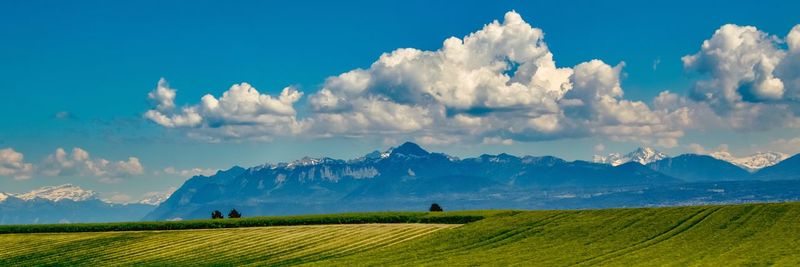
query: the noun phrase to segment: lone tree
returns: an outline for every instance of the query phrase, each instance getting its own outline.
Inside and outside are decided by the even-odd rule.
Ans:
[[[443,211],[442,207],[438,204],[436,203],[432,203],[429,209],[430,212],[441,212]]]
[[[211,213],[211,218],[214,219],[222,219],[224,218],[222,213],[220,211],[216,210]]]
[[[228,217],[229,218],[241,218],[241,214],[235,209],[233,209],[229,212]]]

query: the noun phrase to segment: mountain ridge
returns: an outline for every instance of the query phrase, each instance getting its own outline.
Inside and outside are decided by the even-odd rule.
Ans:
[[[733,164],[743,168],[751,172],[755,172],[766,167],[773,166],[790,157],[788,155],[783,153],[767,151],[768,152],[758,152],[748,156],[740,157],[736,157],[727,151],[719,151],[708,154],[711,156],[718,159],[727,161]]]
[[[593,158],[593,162],[600,163],[609,164],[613,166],[618,166],[630,162],[637,162],[643,165],[646,165],[652,162],[664,159],[669,157],[669,156],[653,148],[649,147],[640,147],[635,150],[629,153],[625,154],[615,153],[611,153],[606,156],[595,155]]]
[[[677,184],[682,180],[655,171],[637,162],[614,166],[585,161],[569,161],[551,156],[516,156],[504,153],[460,159],[443,153],[429,152],[415,143],[407,142],[383,152],[374,151],[352,160],[324,158],[305,158],[287,163],[267,164],[246,169],[237,166],[208,177],[198,176],[191,178],[169,198],[144,218],[150,220],[203,218],[213,209],[226,210],[233,206],[252,214],[293,214],[302,210],[306,212],[365,211],[374,210],[376,205],[385,208],[404,210],[433,201],[446,201],[450,203],[472,203],[476,205],[488,205],[490,198],[510,199],[522,197],[525,202],[527,192],[547,190],[566,190],[563,188],[622,188]]]
[[[429,152],[416,144],[408,142],[381,152],[377,150],[351,160],[305,157],[298,160],[246,168],[236,166],[209,176],[196,176],[189,179],[166,200],[145,216],[144,220],[174,220],[204,218],[213,210],[236,209],[252,215],[280,215],[360,211],[397,210],[412,210],[436,202],[457,209],[481,209],[502,208],[543,209],[621,207],[698,203],[738,203],[742,201],[777,201],[794,198],[794,191],[784,189],[796,182],[768,182],[779,178],[760,178],[759,172],[751,173],[729,162],[705,155],[683,154],[673,158],[653,149],[641,148],[625,155],[628,161],[611,164],[579,160],[569,161],[554,156],[516,156],[504,153],[493,155],[487,154],[461,159],[443,153]],[[783,175],[794,170],[782,170],[793,166],[779,163],[770,168]]]

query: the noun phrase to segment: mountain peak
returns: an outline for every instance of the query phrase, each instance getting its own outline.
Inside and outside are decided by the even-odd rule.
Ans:
[[[640,147],[635,150],[629,153],[624,155],[617,153],[612,153],[607,156],[594,155],[593,162],[600,163],[609,164],[613,166],[618,166],[630,162],[637,162],[643,165],[663,159],[668,158],[669,156],[653,148],[649,147]]]
[[[638,162],[643,165],[645,165],[651,162],[657,161],[662,159],[669,158],[666,154],[660,152],[653,148],[649,147],[641,147],[636,150],[626,155],[633,161]]]
[[[395,155],[418,156],[425,156],[430,154],[430,153],[423,149],[418,145],[414,143],[410,142],[406,142],[401,145],[391,150],[391,155]]]
[[[78,186],[70,184],[63,184],[65,185],[53,186],[48,186],[33,190],[27,193],[19,195],[17,197],[24,200],[31,200],[37,198],[58,202],[62,200],[83,201],[97,198],[97,194],[91,190],[86,190]]]

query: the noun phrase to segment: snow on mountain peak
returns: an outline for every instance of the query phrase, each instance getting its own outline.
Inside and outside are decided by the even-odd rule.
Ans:
[[[643,165],[663,159],[668,158],[669,156],[652,148],[648,147],[641,147],[627,154],[623,155],[619,153],[611,153],[606,156],[595,155],[593,158],[593,162],[600,163],[609,164],[613,166],[621,165],[631,161],[639,163]]]
[[[729,162],[752,172],[756,171],[760,169],[774,165],[789,157],[788,154],[777,152],[758,152],[752,155],[743,157],[737,157],[725,150],[715,152],[708,154],[712,157]]]
[[[97,198],[97,194],[91,190],[86,190],[71,184],[66,184],[58,186],[48,186],[33,190],[27,193],[17,195],[18,198],[25,200],[31,200],[37,198],[53,201],[69,200],[76,201],[83,201]]]
[[[173,191],[169,191],[171,192],[153,193],[152,193],[146,196],[141,200],[137,203],[148,205],[152,205],[155,206],[160,204],[167,200],[171,195]]]
[[[291,168],[295,166],[310,166],[317,165],[326,161],[328,159],[326,158],[315,158],[307,157],[308,156],[301,158],[301,159],[290,162],[286,165],[287,168]]]

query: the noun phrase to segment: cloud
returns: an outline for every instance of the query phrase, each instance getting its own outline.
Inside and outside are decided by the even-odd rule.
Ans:
[[[66,120],[70,118],[71,116],[71,114],[69,112],[65,111],[60,111],[55,114],[55,118],[59,119],[60,120]]]
[[[725,144],[721,144],[715,149],[707,149],[703,146],[699,144],[695,143],[692,143],[686,146],[689,151],[695,154],[703,155],[707,155],[721,152],[724,153],[729,153],[729,145]]]
[[[800,137],[795,138],[785,139],[778,139],[773,141],[769,143],[763,148],[772,151],[776,151],[780,152],[794,155],[795,154],[800,153]]]
[[[22,180],[29,179],[34,171],[34,167],[32,164],[24,162],[24,155],[18,152],[11,148],[0,149],[0,176],[7,176],[12,177],[17,180]]]
[[[260,93],[257,89],[246,83],[236,84],[232,86],[218,98],[210,94],[203,96],[198,104],[184,107],[178,110],[173,102],[177,91],[167,86],[166,81],[162,78],[159,82],[157,88],[149,93],[149,98],[156,104],[154,109],[149,110],[143,115],[148,119],[164,127],[171,128],[191,128],[196,136],[212,140],[218,140],[227,138],[242,139],[252,137],[256,138],[290,134],[299,132],[302,125],[296,121],[294,104],[302,97],[303,93],[291,87],[284,88],[280,95],[276,97]]]
[[[444,40],[441,48],[431,51],[408,48],[401,48],[382,55],[367,68],[353,70],[328,78],[320,89],[307,97],[303,106],[309,109],[299,118],[295,108],[304,94],[289,86],[277,96],[262,94],[247,83],[233,85],[219,98],[209,95],[202,97],[199,103],[179,108],[174,105],[175,90],[168,87],[163,79],[149,96],[155,106],[143,115],[163,127],[183,129],[189,136],[209,141],[253,139],[270,140],[276,136],[333,137],[387,136],[398,139],[413,139],[432,144],[445,144],[468,141],[482,141],[503,143],[597,136],[613,140],[624,140],[664,146],[675,146],[685,127],[691,124],[691,110],[684,107],[663,105],[654,110],[646,102],[625,100],[620,78],[624,63],[613,66],[599,60],[590,60],[573,67],[558,66],[544,39],[544,32],[528,24],[518,13],[512,11],[505,14],[503,21],[494,21],[463,38],[451,37]]]
[[[448,135],[439,136],[425,135],[415,138],[415,142],[419,143],[423,145],[449,145],[457,143],[461,140],[456,136],[446,136]]]
[[[110,193],[106,193],[102,194],[101,199],[106,202],[111,203],[123,204],[132,202],[132,197],[129,195],[124,193],[118,192],[108,192]]]
[[[169,87],[166,80],[163,77],[158,81],[157,88],[148,94],[148,98],[155,103],[157,110],[164,111],[168,111],[174,109],[175,107],[174,101],[176,96],[176,90]]]
[[[703,73],[710,74],[713,78],[696,83],[692,93],[694,98],[711,100],[721,108],[733,108],[729,105],[742,101],[754,102],[779,99],[783,96],[784,88],[782,81],[774,76],[775,68],[786,53],[777,47],[778,39],[763,32],[751,26],[742,26],[727,24],[718,29],[710,39],[704,41],[699,52],[682,58],[685,68]]]
[[[756,27],[727,24],[715,31],[711,38],[703,42],[699,52],[681,58],[686,69],[709,77],[695,82],[690,94],[692,100],[708,105],[711,111],[729,127],[740,130],[765,130],[784,126],[797,127],[800,123],[797,116],[800,111],[800,70],[800,49],[797,44],[800,34],[800,25],[794,27],[785,39],[760,31]],[[786,50],[780,46],[785,41],[787,45]]]
[[[514,143],[512,139],[504,139],[500,137],[484,137],[482,141],[482,144],[495,145],[513,145]]]
[[[121,181],[121,178],[136,175],[140,175],[144,173],[144,168],[138,158],[134,157],[130,157],[126,160],[122,160],[114,162],[101,158],[92,158],[86,150],[79,148],[73,148],[71,154],[66,151],[62,148],[58,148],[54,153],[49,155],[44,161],[41,167],[41,173],[48,176],[88,176],[101,177],[100,181],[106,183],[115,183]]]
[[[594,146],[594,152],[596,153],[600,153],[604,151],[605,151],[606,148],[604,144],[600,143],[599,143]]]
[[[434,51],[424,51],[411,48],[398,49],[383,55],[367,69],[356,69],[328,79],[322,89],[309,97],[312,108],[319,113],[313,120],[312,128],[327,135],[364,135],[370,133],[401,133],[412,134],[426,138],[432,135],[457,136],[464,140],[476,139],[490,141],[497,138],[522,141],[541,140],[598,135],[617,140],[631,140],[672,146],[683,134],[676,120],[667,118],[679,116],[674,110],[652,111],[645,102],[624,100],[619,78],[623,63],[613,67],[599,60],[582,63],[573,68],[557,66],[544,40],[542,31],[529,25],[516,12],[509,12],[502,23],[495,21],[461,39],[452,37],[445,40],[441,49]]]

